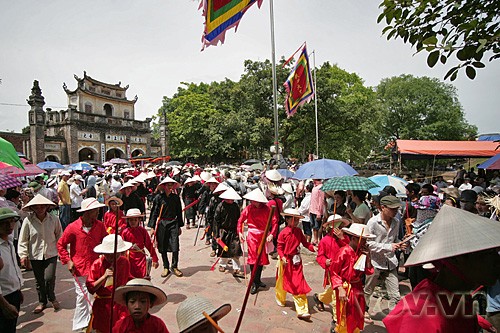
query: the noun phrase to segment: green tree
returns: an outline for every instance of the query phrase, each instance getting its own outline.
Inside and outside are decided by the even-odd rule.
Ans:
[[[458,100],[456,89],[453,85],[444,83],[435,78],[421,77],[414,77],[410,75],[400,75],[402,76],[383,79],[377,87],[377,96],[383,107],[381,127],[387,140],[396,139],[447,140],[465,140],[475,136],[478,128],[467,123],[461,105]]]
[[[483,59],[489,52],[491,61],[500,58],[500,2],[495,0],[385,0],[381,4],[382,12],[378,18],[379,23],[385,19],[386,26],[383,30],[388,40],[400,38],[406,43],[410,43],[419,52],[424,51],[428,52],[427,63],[431,68],[439,61],[444,65],[455,54],[459,64],[451,67],[443,79],[455,80],[460,69],[465,68],[466,75],[473,80],[476,75],[476,69],[485,67]]]

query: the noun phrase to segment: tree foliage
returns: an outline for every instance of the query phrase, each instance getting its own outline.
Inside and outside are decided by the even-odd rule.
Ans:
[[[318,68],[316,73],[317,85],[319,148],[320,157],[358,162],[364,161],[371,151],[382,151],[389,140],[397,138],[408,139],[463,139],[475,133],[475,128],[466,123],[453,86],[442,83],[438,79],[416,78],[408,75],[383,80],[377,88],[366,87],[359,76],[326,62]],[[157,117],[165,112],[170,133],[170,154],[176,158],[194,158],[200,161],[231,161],[251,158],[270,159],[269,149],[274,143],[274,125],[271,71],[271,63],[246,60],[245,70],[239,81],[225,80],[220,82],[202,83],[183,83],[172,97],[165,97]],[[301,107],[293,117],[287,119],[284,110],[285,88],[279,83],[278,90],[279,122],[279,141],[284,150],[284,156],[306,160],[308,153],[316,153],[316,134],[314,101]],[[283,67],[277,66],[277,82],[284,83],[291,69],[290,65]]]
[[[464,140],[472,138],[477,134],[477,128],[468,124],[464,117],[463,111],[457,96],[456,89],[453,85],[444,83],[434,78],[422,77],[418,78],[410,75],[400,75],[402,76],[383,79],[376,89],[378,98],[382,105],[382,127],[385,137],[391,139],[445,140]]]
[[[496,0],[384,0],[381,4],[382,12],[377,19],[379,23],[385,19],[386,26],[383,30],[388,40],[400,38],[406,43],[410,43],[419,52],[424,51],[428,52],[427,63],[429,67],[434,67],[439,60],[444,65],[454,54],[459,64],[452,66],[443,79],[456,80],[460,69],[465,69],[466,74],[470,79],[474,79],[476,75],[476,69],[485,67],[483,58],[490,53],[489,61],[500,58],[500,1]]]

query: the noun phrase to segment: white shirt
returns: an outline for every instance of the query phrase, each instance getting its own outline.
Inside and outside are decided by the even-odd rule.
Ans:
[[[298,209],[299,212],[304,218],[300,220],[302,221],[307,222],[310,222],[309,211],[310,202],[311,198],[311,194],[310,192],[306,192],[304,197],[301,202],[300,206]]]
[[[378,269],[387,269],[391,270],[397,267],[398,261],[394,251],[392,251],[392,244],[399,242],[398,238],[400,222],[395,217],[390,224],[389,229],[386,228],[386,224],[381,218],[381,213],[369,219],[367,226],[369,233],[376,236],[375,238],[367,241],[368,246],[370,250],[372,265]]]
[[[70,187],[71,209],[72,208],[81,208],[81,204],[83,200],[83,198],[82,193],[81,195],[82,190],[79,185],[74,182]]]
[[[0,255],[4,263],[4,267],[0,271],[0,293],[2,296],[6,296],[20,289],[23,283],[22,276],[19,266],[18,266],[14,247],[12,242],[4,240],[0,238]]]
[[[18,253],[21,258],[27,257],[31,260],[42,260],[51,258],[58,255],[57,246],[57,242],[62,234],[62,228],[58,217],[48,213],[43,221],[39,220],[34,213],[30,213],[24,220],[19,234],[18,249]]]
[[[472,184],[470,183],[464,183],[460,185],[458,189],[461,192],[465,190],[469,190],[472,189]]]

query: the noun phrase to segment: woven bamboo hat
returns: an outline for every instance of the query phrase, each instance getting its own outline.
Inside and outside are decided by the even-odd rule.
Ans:
[[[119,206],[123,205],[123,201],[119,198],[115,196],[113,196],[109,198],[105,201],[105,203],[108,207],[112,201],[113,203],[113,201],[117,203],[117,206]]]
[[[144,217],[145,215],[146,214],[142,214],[140,210],[137,208],[132,208],[128,210],[127,211],[125,216],[122,216],[127,219],[128,218]]]
[[[244,198],[249,200],[263,203],[267,203],[268,201],[264,194],[263,193],[259,188],[257,188],[248,193],[243,196]]]
[[[368,239],[372,239],[376,237],[375,235],[370,234],[368,229],[366,225],[358,223],[353,223],[347,228],[345,227],[341,230],[345,232],[345,233],[359,237],[362,237]]]
[[[427,231],[422,237],[406,262],[404,266],[414,266],[464,254],[476,252],[500,247],[500,223],[463,210],[446,205],[444,205],[437,214]]]
[[[265,176],[268,180],[276,182],[281,180],[283,178],[281,174],[276,170],[274,169],[270,170],[268,170],[265,172]]]
[[[287,217],[285,216],[290,216],[295,217],[301,219],[305,217],[299,213],[298,209],[292,208],[287,208],[281,212],[281,215]]]
[[[222,199],[233,200],[240,200],[242,199],[240,195],[232,188],[227,188],[227,190],[222,193],[219,197]]]
[[[81,204],[81,208],[76,212],[83,212],[99,208],[104,207],[107,205],[98,202],[96,198],[86,198],[88,199],[84,199]]]
[[[218,321],[230,312],[231,308],[231,304],[225,304],[216,309],[209,300],[203,297],[196,296],[184,300],[179,306],[176,312],[176,317],[178,326],[180,333],[195,332],[197,331],[195,330],[208,321],[203,314],[205,311],[213,320]]]
[[[221,193],[227,190],[228,188],[228,186],[223,183],[219,183],[217,187],[214,189],[213,193],[216,194]]]
[[[107,254],[111,254],[114,253],[115,237],[117,237],[117,248],[116,252],[119,253],[124,252],[131,248],[132,244],[132,243],[123,240],[123,239],[120,235],[110,234],[103,238],[102,243],[94,247],[94,252],[99,253]]]
[[[116,299],[115,297],[116,302],[122,305],[126,305],[126,297],[127,293],[132,292],[143,292],[148,293],[154,296],[154,300],[152,301],[151,306],[161,305],[167,301],[167,296],[163,290],[158,287],[154,286],[151,281],[144,279],[136,278],[127,282],[126,286],[121,286],[116,289],[115,293]]]
[[[54,207],[56,207],[56,204],[44,196],[40,194],[37,194],[21,209],[25,211],[31,209],[29,208],[35,205],[46,205]]]

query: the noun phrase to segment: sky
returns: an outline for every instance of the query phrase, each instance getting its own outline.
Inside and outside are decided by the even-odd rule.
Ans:
[[[38,1],[34,0],[11,1],[0,0],[0,121],[0,131],[19,131],[28,124],[29,107],[26,102],[35,79],[39,81],[47,107],[57,110],[66,109],[68,102],[62,86],[65,82],[70,90],[76,89],[75,74],[82,78],[84,70],[93,78],[107,83],[129,85],[127,99],[139,98],[135,106],[135,119],[142,120],[156,114],[162,103],[163,96],[172,97],[182,82],[206,83],[228,79],[238,81],[243,72],[245,60],[262,61],[271,58],[271,41],[269,0],[264,0],[261,8],[254,6],[248,10],[241,21],[236,33],[233,29],[227,32],[224,45],[211,46],[201,52],[201,39],[204,22],[198,1],[188,0],[106,0],[69,1],[65,0]],[[349,72],[357,73],[368,86],[375,86],[383,79],[404,74],[433,77],[442,80],[450,66],[437,65],[432,69],[427,67],[425,54],[415,54],[413,49],[399,40],[387,40],[381,32],[385,25],[375,23],[381,11],[378,7],[380,0],[274,0],[275,41],[276,59],[290,56],[306,40],[309,52],[314,50],[317,68],[327,61]],[[468,122],[478,127],[479,133],[500,133],[500,61],[498,60],[479,70],[475,80],[469,80],[464,73],[452,84],[457,88],[458,96]]]

